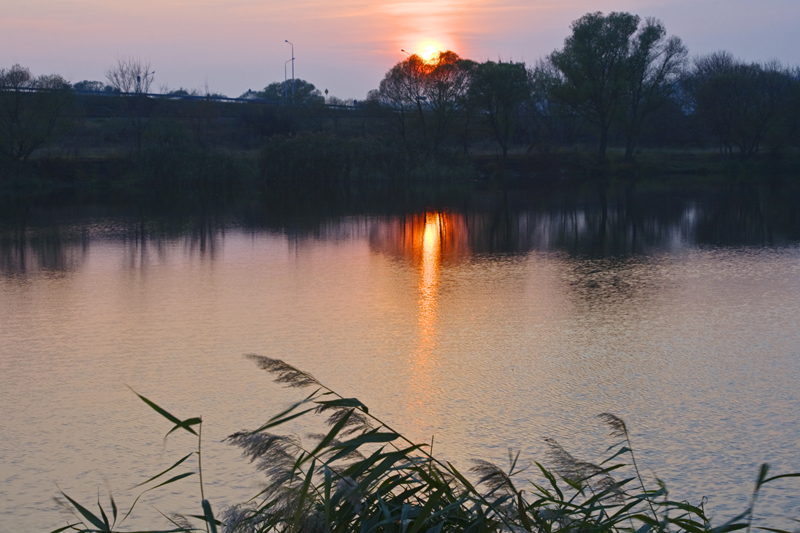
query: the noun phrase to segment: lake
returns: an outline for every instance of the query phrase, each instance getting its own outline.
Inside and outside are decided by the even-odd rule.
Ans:
[[[66,524],[69,517],[52,501],[60,489],[88,506],[109,486],[124,510],[138,494],[132,487],[191,451],[196,441],[174,434],[162,441],[171,425],[138,400],[126,384],[180,417],[203,416],[205,494],[217,509],[256,494],[262,478],[222,439],[239,429],[256,427],[303,394],[280,387],[242,355],[253,353],[279,358],[309,372],[343,396],[355,396],[411,439],[434,443],[434,452],[466,471],[475,457],[507,464],[509,449],[521,451],[521,461],[546,460],[544,437],[552,437],[579,458],[599,461],[613,440],[595,415],[610,411],[626,420],[645,476],[663,478],[674,497],[697,503],[706,495],[709,514],[722,519],[745,509],[760,462],[770,462],[775,473],[800,472],[800,195],[796,186],[775,185],[700,187],[584,186],[576,189],[475,194],[451,204],[433,201],[412,208],[346,207],[326,212],[253,204],[244,209],[203,209],[179,214],[133,206],[19,207],[0,217],[0,485],[0,531],[48,531]],[[144,496],[130,527],[165,527],[157,511],[198,511],[196,480],[190,479]],[[759,512],[796,517],[800,508],[796,482],[789,480],[770,487]]]

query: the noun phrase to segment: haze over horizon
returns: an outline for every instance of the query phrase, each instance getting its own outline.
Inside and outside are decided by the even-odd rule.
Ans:
[[[260,90],[271,82],[283,80],[285,62],[291,58],[291,49],[285,38],[295,43],[295,75],[336,96],[363,98],[370,89],[376,88],[386,71],[406,56],[399,49],[422,53],[427,46],[452,50],[474,60],[501,59],[531,63],[561,47],[573,21],[588,12],[628,11],[643,17],[652,16],[663,21],[669,33],[681,37],[693,56],[725,49],[747,61],[778,59],[788,65],[800,64],[800,33],[800,3],[796,0],[763,0],[757,3],[743,0],[612,0],[601,2],[582,0],[471,0],[463,1],[391,0],[383,3],[369,0],[299,0],[292,2],[245,0],[141,0],[135,3],[112,0],[0,0],[0,69],[19,63],[37,74],[59,73],[73,83],[83,80],[105,81],[104,73],[121,55],[149,59],[156,73],[155,87],[198,89],[238,96],[249,89]]]

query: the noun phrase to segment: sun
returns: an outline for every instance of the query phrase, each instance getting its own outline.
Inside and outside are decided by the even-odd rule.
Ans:
[[[433,60],[441,50],[440,46],[438,44],[430,42],[426,42],[428,43],[423,43],[420,47],[422,51],[419,55],[424,61],[429,62]]]

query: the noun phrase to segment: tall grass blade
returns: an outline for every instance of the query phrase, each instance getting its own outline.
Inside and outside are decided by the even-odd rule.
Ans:
[[[428,500],[423,507],[420,513],[415,520],[409,533],[416,533],[420,530],[427,519],[431,514],[435,505],[437,504],[444,494],[444,487],[440,487]]]
[[[191,452],[179,460],[171,466],[165,470],[158,474],[139,484],[134,487],[142,486],[158,478],[172,470],[184,462],[196,452]]]
[[[206,522],[210,527],[212,533],[217,533],[217,522],[214,517],[209,501],[204,499],[202,502],[202,506]]]
[[[295,464],[295,470],[307,460],[312,457],[316,457],[320,450],[327,446],[336,436],[346,424],[353,411],[351,410],[335,424],[324,438],[319,443],[312,452],[309,453],[305,458],[301,457]]]
[[[783,474],[775,476],[770,477],[765,479],[761,482],[761,485],[765,484],[772,481],[783,478],[789,478],[800,477],[800,473],[791,473],[789,474]]]
[[[291,530],[294,533],[298,532],[298,527],[303,514],[306,497],[307,497],[314,471],[316,459],[313,459],[301,489],[298,503]]]
[[[65,493],[62,490],[61,493],[73,506],[81,515],[100,531],[104,531],[106,532],[110,531],[106,526],[102,520],[87,509],[71,498]]]
[[[328,407],[344,407],[357,408],[368,414],[369,410],[367,406],[362,403],[362,402],[355,398],[341,398],[341,399],[321,401],[314,402],[320,405]]]
[[[331,513],[331,498],[332,476],[330,468],[326,465],[324,468],[324,499],[325,521],[325,529],[326,533],[330,533]]]
[[[112,527],[104,510],[100,502],[100,498],[99,489],[98,490],[97,504],[101,514],[102,519],[105,524],[106,529],[110,531]]]
[[[278,420],[268,422],[254,431],[250,432],[250,436],[259,433],[276,426],[281,425],[296,418],[300,417],[306,414],[315,410],[315,408],[311,408],[301,412],[282,418]]]
[[[154,410],[177,426],[170,431],[170,433],[176,429],[182,427],[197,437],[197,433],[189,426],[184,426],[184,422],[173,415],[142,395],[138,394],[135,390],[128,386],[129,389]]]
[[[74,524],[70,524],[66,526],[57,529],[50,532],[48,533],[60,533],[69,529],[75,529],[76,526],[80,525],[80,523],[76,523]]]

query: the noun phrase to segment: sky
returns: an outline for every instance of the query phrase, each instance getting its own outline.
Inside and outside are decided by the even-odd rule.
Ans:
[[[294,43],[295,75],[340,98],[364,98],[368,91],[377,87],[387,70],[407,56],[400,49],[420,53],[432,48],[450,49],[469,59],[522,61],[531,64],[563,45],[572,21],[589,12],[625,11],[662,20],[669,33],[681,37],[693,56],[725,49],[748,61],[777,59],[791,65],[800,64],[800,0],[437,0],[23,0],[0,0],[0,69],[19,63],[37,75],[57,73],[74,83],[83,80],[105,80],[105,73],[122,55],[149,60],[155,74],[155,88],[210,90],[234,97],[291,76],[291,47],[285,40]]]

